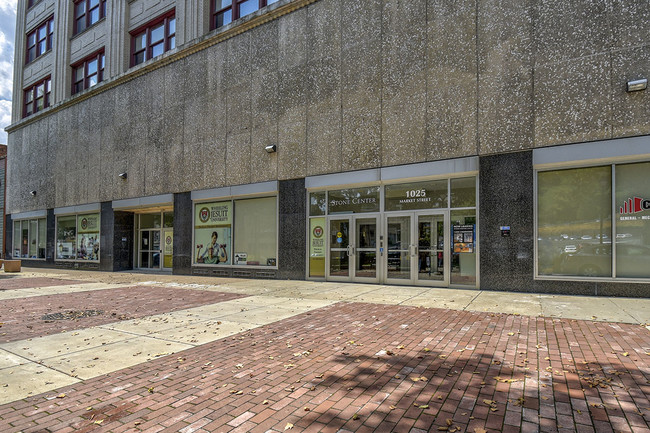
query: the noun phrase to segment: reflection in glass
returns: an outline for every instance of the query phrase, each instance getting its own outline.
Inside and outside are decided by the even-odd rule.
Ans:
[[[362,219],[357,219],[355,224],[356,232],[356,263],[355,276],[359,277],[372,278],[376,277],[376,218],[364,218]]]
[[[76,216],[72,216],[66,216],[57,218],[57,236],[56,255],[57,259],[76,259]]]
[[[43,259],[45,258],[46,242],[46,219],[38,219],[38,228],[39,232],[38,239],[38,258]]]
[[[436,280],[440,281],[444,280],[444,219],[443,215],[420,215],[418,218],[418,280]]]
[[[451,192],[451,208],[468,207],[476,207],[476,177],[469,177],[467,178],[458,178],[450,180],[451,184],[450,186]]]
[[[240,2],[239,9],[239,17],[243,17],[259,9],[259,1],[257,0],[248,0],[241,3]]]
[[[561,170],[538,172],[538,275],[555,275],[605,277],[612,275],[611,244],[611,166]]]
[[[346,277],[349,276],[349,258],[346,251],[330,251],[330,276],[342,276]]]
[[[359,213],[368,212],[379,212],[379,187],[364,187],[362,188],[357,188],[329,191],[328,196],[328,204],[329,214]]]
[[[330,248],[347,248],[349,244],[349,220],[330,220]]]
[[[450,213],[452,234],[451,243],[451,267],[450,280],[451,284],[472,285],[476,285],[476,251],[475,247],[476,221],[476,212],[473,208],[472,210],[453,211]]]
[[[448,206],[447,199],[448,187],[447,180],[442,180],[402,184],[388,185],[385,188],[385,211],[410,210],[440,208],[445,208]]]
[[[326,209],[326,192],[316,192],[314,193],[310,193],[310,216],[316,216],[325,215]]]
[[[410,216],[403,216],[401,217],[389,217],[387,220],[387,278],[402,279],[410,279],[411,262],[410,257]]]
[[[616,177],[616,207],[618,211],[616,221],[616,277],[625,278],[650,278],[650,197],[647,191],[650,184],[650,162],[631,164],[617,165],[615,169]]]
[[[330,276],[349,276],[349,258],[347,249],[349,245],[349,220],[331,220],[329,228],[330,244],[330,259],[329,272]]]
[[[38,233],[37,220],[29,220],[29,258],[37,258],[37,235]]]

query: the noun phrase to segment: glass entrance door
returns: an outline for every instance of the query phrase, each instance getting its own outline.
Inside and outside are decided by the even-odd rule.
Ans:
[[[140,230],[140,239],[139,244],[140,248],[139,257],[139,268],[147,268],[160,269],[161,265],[161,256],[162,252],[161,245],[161,230],[157,229],[151,230]]]
[[[449,284],[449,262],[448,257],[449,245],[448,212],[435,213],[427,212],[410,212],[390,215],[386,217],[386,249],[384,262],[386,271],[384,278],[387,283],[438,286],[445,286]]]
[[[377,240],[378,230],[377,217],[359,216],[351,216],[344,218],[331,218],[329,222],[329,241],[328,268],[327,278],[331,280],[348,281],[379,282],[378,263],[378,244]]]

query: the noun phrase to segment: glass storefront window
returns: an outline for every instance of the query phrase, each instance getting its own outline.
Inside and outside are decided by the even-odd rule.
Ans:
[[[451,284],[470,285],[476,285],[476,211],[473,209],[469,210],[450,211],[451,229],[451,265],[450,280]]]
[[[326,218],[322,217],[317,218],[311,218],[309,221],[310,226],[309,243],[309,277],[325,277],[325,268],[326,238],[325,234]]]
[[[328,196],[328,212],[330,215],[337,214],[360,213],[367,212],[378,212],[380,202],[379,191],[379,187],[364,187],[362,188],[357,188],[329,191]]]
[[[310,201],[309,216],[318,216],[325,215],[326,209],[326,192],[316,192],[314,193],[310,193]]]
[[[223,201],[221,202],[199,203],[195,204],[194,229],[194,264],[209,264],[213,265],[222,264],[231,264],[232,232],[232,201]]]
[[[73,260],[76,258],[76,216],[66,216],[57,218],[56,259]]]
[[[235,211],[235,234],[234,238],[235,246],[233,264],[240,264],[260,266],[277,266],[277,201],[276,197],[237,200],[234,201]]]
[[[434,181],[388,185],[385,188],[385,211],[412,210],[438,208],[444,208],[448,207],[447,194],[447,179]]]
[[[476,207],[476,177],[468,177],[466,178],[456,178],[450,180],[451,184],[450,186],[451,192],[451,202],[450,206],[453,208],[470,207]]]
[[[99,257],[100,237],[99,239],[100,223],[100,214],[89,214],[85,215],[77,215],[77,260],[94,261],[98,261]]]
[[[46,231],[46,218],[29,220],[18,220],[14,221],[13,257],[17,258],[38,259],[45,259]]]
[[[173,228],[174,216],[173,212],[164,212],[163,215],[163,227],[168,228]]]
[[[615,166],[616,188],[615,197],[617,210],[615,243],[616,251],[616,277],[627,278],[650,278],[650,162],[640,163],[619,165]]]
[[[612,221],[611,208],[611,166],[604,166],[539,172],[538,177],[538,256],[538,275],[547,275],[612,277],[611,225]]]

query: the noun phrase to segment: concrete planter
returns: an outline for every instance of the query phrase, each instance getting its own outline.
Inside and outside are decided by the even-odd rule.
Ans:
[[[4,271],[7,272],[20,272],[21,270],[21,260],[4,260]]]

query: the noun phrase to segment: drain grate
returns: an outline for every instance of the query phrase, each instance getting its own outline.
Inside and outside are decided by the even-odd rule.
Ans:
[[[58,320],[71,320],[83,318],[88,317],[97,316],[103,314],[103,311],[99,310],[85,310],[83,311],[71,311],[59,312],[45,315],[40,318],[43,320],[49,321]]]

